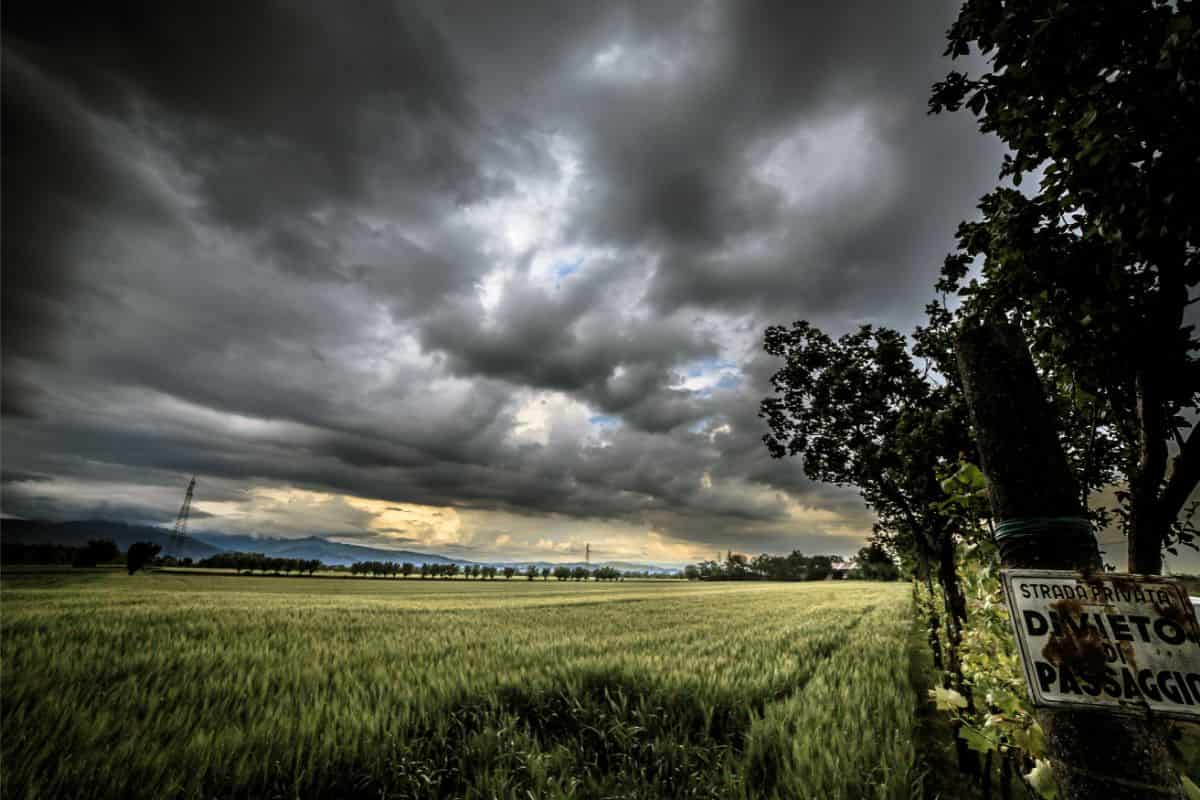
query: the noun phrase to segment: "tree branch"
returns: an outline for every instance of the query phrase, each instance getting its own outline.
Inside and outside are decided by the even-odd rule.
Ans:
[[[1192,491],[1200,481],[1200,423],[1193,427],[1179,452],[1172,461],[1171,474],[1159,502],[1159,513],[1167,525],[1174,521],[1182,509]]]
[[[900,511],[912,529],[915,541],[920,537],[929,553],[936,552],[936,539],[931,536],[927,526],[922,524],[915,515],[903,493],[895,484],[879,474],[877,480],[881,491]]]
[[[1167,464],[1166,445],[1163,437],[1166,427],[1158,388],[1157,375],[1151,378],[1149,369],[1140,369],[1136,376],[1138,438],[1139,452],[1137,472],[1134,478],[1135,492],[1140,492],[1143,499],[1152,503],[1165,472]]]

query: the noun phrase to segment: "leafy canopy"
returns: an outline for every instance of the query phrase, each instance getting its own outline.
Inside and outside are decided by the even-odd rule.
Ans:
[[[947,259],[938,289],[962,296],[964,314],[1006,315],[1022,323],[1052,393],[1069,394],[1076,408],[1062,416],[1068,425],[1089,425],[1095,432],[1087,466],[1116,479],[1128,481],[1129,525],[1169,544],[1181,508],[1200,476],[1200,441],[1184,446],[1200,401],[1198,342],[1186,313],[1200,272],[1196,227],[1200,214],[1200,37],[1193,0],[1130,0],[1044,3],[1031,0],[968,0],[948,33],[947,55],[960,58],[975,50],[987,59],[987,69],[977,76],[955,71],[933,88],[930,111],[966,109],[1010,148],[1000,172],[1018,186],[1030,175],[1039,181],[1028,193],[1003,185],[981,199],[982,218],[959,226],[959,250]],[[1169,440],[1185,451],[1185,457],[1167,469]],[[1157,540],[1138,556],[1153,571]]]

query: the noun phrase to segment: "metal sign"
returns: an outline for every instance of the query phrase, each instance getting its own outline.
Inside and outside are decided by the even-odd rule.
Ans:
[[[1110,573],[1085,574],[1069,571],[1033,570],[1003,570],[1001,576],[1030,693],[1036,706],[1100,709],[1200,720],[1200,627],[1188,595],[1179,584],[1163,577]]]

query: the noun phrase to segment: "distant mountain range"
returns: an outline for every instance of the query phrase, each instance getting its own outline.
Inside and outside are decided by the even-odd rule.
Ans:
[[[437,564],[469,564],[475,562],[420,552],[346,544],[315,536],[301,538],[257,537],[242,535],[199,533],[192,538],[224,551],[256,552],[275,557],[306,559],[315,559],[330,565],[346,565],[363,561],[386,561]]]
[[[416,564],[467,564],[484,563],[495,566],[534,567],[611,567],[621,571],[629,571],[668,574],[677,570],[657,566],[617,561],[591,563],[577,562],[568,563],[539,561],[481,562],[407,550],[397,550],[341,543],[319,536],[299,538],[268,537],[202,532],[188,536],[182,556],[199,559],[221,552],[253,552],[275,557],[318,560],[329,565],[347,565],[362,561],[410,562]],[[0,538],[11,541],[79,546],[91,539],[111,539],[124,551],[134,542],[143,541],[160,545],[163,555],[180,556],[174,550],[171,531],[158,527],[99,520],[73,521],[56,523],[11,518],[0,520]]]
[[[182,554],[175,552],[172,531],[157,527],[100,520],[75,521],[55,523],[17,519],[2,519],[0,523],[0,537],[12,541],[79,546],[91,539],[111,539],[123,550],[134,542],[143,541],[161,545],[162,555],[183,556],[199,559],[221,552],[253,552],[275,557],[319,560],[328,565],[347,565],[360,561],[388,561],[439,564],[457,563],[466,564],[474,562],[419,552],[344,544],[316,536],[301,538],[259,537],[205,532],[188,536]]]

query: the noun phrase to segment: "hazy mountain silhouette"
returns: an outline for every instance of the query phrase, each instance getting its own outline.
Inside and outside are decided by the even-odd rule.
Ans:
[[[315,535],[302,538],[262,537],[208,533],[201,533],[195,537],[221,550],[262,553],[269,556],[305,559],[316,559],[330,565],[347,565],[361,561],[384,561],[441,564],[455,563],[466,564],[475,562],[438,555],[405,550],[398,550],[340,543]]]
[[[300,538],[264,537],[214,532],[200,532],[189,537],[181,555],[198,559],[220,552],[253,552],[275,557],[319,560],[328,565],[347,565],[363,561],[385,561],[436,564],[456,563],[462,565],[480,563],[500,566],[535,567],[611,567],[621,571],[672,573],[676,570],[659,566],[616,561],[586,563],[581,562],[513,561],[476,561],[408,550],[398,550],[341,543],[316,535]],[[123,551],[138,540],[161,545],[163,555],[175,555],[171,531],[164,528],[102,520],[51,522],[10,518],[0,520],[0,537],[9,541],[81,546],[91,539],[112,539]]]

